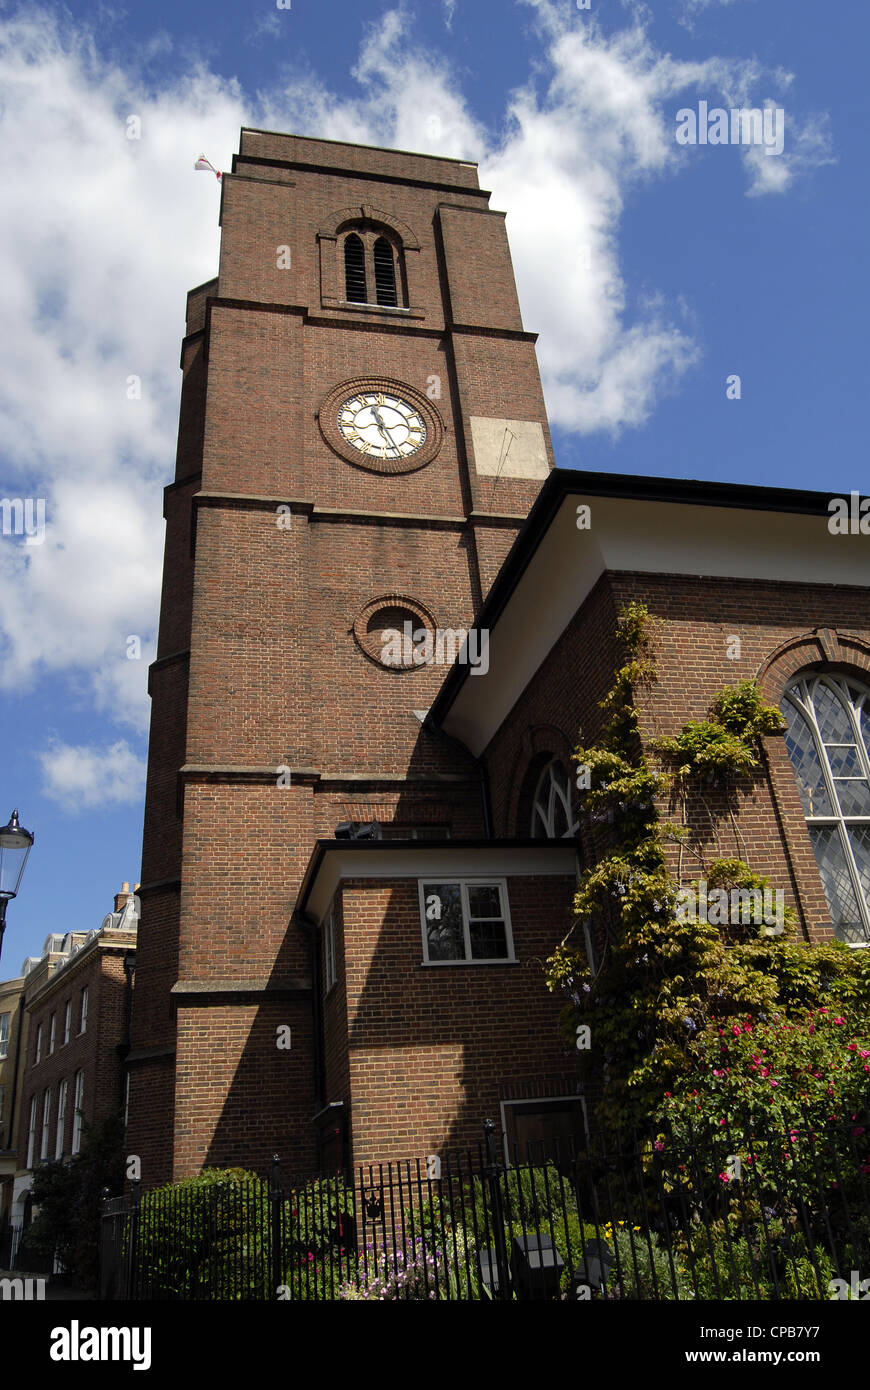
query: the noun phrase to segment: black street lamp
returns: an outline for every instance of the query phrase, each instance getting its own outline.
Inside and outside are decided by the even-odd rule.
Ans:
[[[30,850],[34,842],[33,834],[20,826],[17,809],[12,812],[9,823],[0,829],[0,950],[2,950],[2,939],[5,928],[6,908],[8,901],[16,897]]]

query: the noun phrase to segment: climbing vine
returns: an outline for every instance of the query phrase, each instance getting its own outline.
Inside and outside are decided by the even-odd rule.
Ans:
[[[731,1019],[802,1011],[836,1000],[870,1002],[870,962],[836,941],[813,949],[791,939],[797,914],[786,906],[772,925],[754,912],[731,913],[724,926],[685,906],[688,897],[702,893],[750,903],[773,889],[743,858],[720,855],[706,865],[685,818],[688,799],[713,789],[732,817],[735,788],[760,774],[759,738],[783,729],[778,709],[764,704],[754,682],[745,679],[716,696],[706,720],[686,722],[676,738],[649,741],[660,766],[649,761],[640,730],[638,701],[657,680],[653,652],[658,623],[643,604],[630,603],[619,613],[618,633],[625,658],[602,705],[603,723],[597,740],[575,751],[584,816],[596,859],[581,875],[574,902],[575,926],[545,966],[550,990],[564,993],[563,1027],[578,1043],[582,1075],[598,1083],[597,1120],[607,1128],[643,1123],[692,1070],[699,1041]],[[598,971],[593,974],[578,928],[586,926],[602,949]],[[703,876],[685,883],[681,869],[686,848],[700,857]],[[669,794],[684,823],[661,817],[658,807]]]

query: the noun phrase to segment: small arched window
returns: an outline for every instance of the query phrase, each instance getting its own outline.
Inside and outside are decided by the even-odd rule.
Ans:
[[[397,307],[396,276],[393,249],[389,241],[384,237],[379,237],[374,244],[373,254],[377,305]]]
[[[346,296],[348,302],[367,303],[365,255],[363,242],[355,232],[346,237],[344,245]]]
[[[569,771],[560,760],[554,759],[543,769],[536,788],[532,812],[531,835],[535,838],[572,838],[578,834],[579,824],[572,803],[572,785]]]
[[[387,308],[404,308],[406,291],[401,248],[375,223],[359,222],[343,232],[343,241],[340,245],[344,260],[345,290],[345,302]]]
[[[843,675],[803,675],[792,681],[783,698],[782,711],[787,724],[786,747],[794,770],[810,837],[837,937],[851,945],[870,944],[870,690]]]

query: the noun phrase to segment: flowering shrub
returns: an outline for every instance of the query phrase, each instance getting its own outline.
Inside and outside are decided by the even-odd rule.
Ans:
[[[796,1147],[803,1131],[815,1129],[820,1135],[831,1124],[851,1124],[853,1137],[861,1142],[863,1170],[870,1175],[870,1133],[867,1129],[865,1111],[870,1094],[870,1021],[861,1013],[821,1007],[799,1016],[776,1015],[765,1021],[747,1015],[708,1026],[693,1043],[693,1071],[661,1105],[660,1113],[686,1138],[699,1121],[729,1131],[724,1141],[731,1145],[737,1127],[747,1124],[777,1127]]]
[[[343,1282],[338,1297],[342,1300],[386,1300],[405,1299],[418,1300],[435,1299],[436,1258],[440,1260],[441,1251],[427,1251],[424,1241],[417,1239],[408,1249],[398,1246],[392,1252],[382,1249],[375,1252],[370,1244],[366,1248],[370,1254],[367,1274],[363,1272],[362,1263],[357,1279]]]

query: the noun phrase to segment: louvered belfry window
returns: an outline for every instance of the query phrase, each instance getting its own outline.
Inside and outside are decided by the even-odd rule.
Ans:
[[[374,245],[374,263],[376,294],[377,304],[383,306],[397,306],[397,298],[395,268],[392,246],[386,238],[379,236]]]
[[[357,234],[351,233],[346,237],[344,245],[346,292],[346,301],[358,303],[367,303],[367,295],[364,243]]]
[[[359,223],[355,229],[349,229],[344,236],[343,249],[345,280],[345,302],[389,308],[404,308],[401,251],[375,224]]]

